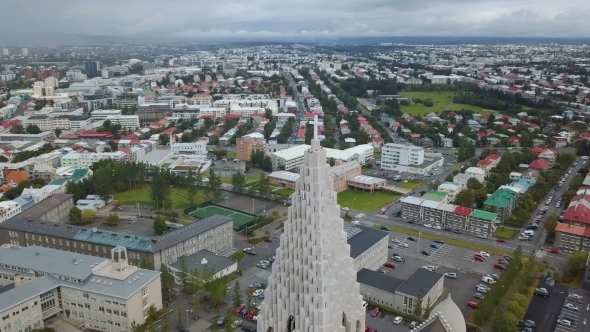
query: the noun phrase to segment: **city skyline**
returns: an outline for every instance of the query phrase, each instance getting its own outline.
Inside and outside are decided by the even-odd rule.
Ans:
[[[221,4],[213,2],[175,0],[165,5],[158,3],[141,3],[137,1],[115,2],[108,0],[88,6],[84,3],[67,0],[58,1],[48,5],[35,0],[27,3],[10,2],[5,5],[6,12],[27,12],[25,24],[18,15],[10,15],[0,22],[0,27],[11,32],[9,36],[0,37],[0,43],[10,43],[40,34],[72,34],[73,30],[78,35],[118,37],[126,41],[164,41],[225,39],[256,40],[323,40],[362,37],[429,36],[481,36],[582,38],[590,28],[590,24],[585,18],[590,12],[590,8],[580,0],[570,1],[566,3],[547,0],[533,2],[526,0],[509,1],[503,0],[489,0],[481,2],[471,2],[460,0],[430,1],[426,0],[410,2],[371,0],[360,3],[355,1],[326,1],[315,3],[309,0],[298,1],[288,7],[261,0],[250,1],[247,5],[235,0]],[[59,17],[59,20],[47,20],[46,17]],[[31,7],[42,7],[44,9],[31,11]]]

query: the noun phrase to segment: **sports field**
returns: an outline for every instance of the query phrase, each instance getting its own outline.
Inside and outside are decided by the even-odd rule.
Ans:
[[[210,205],[201,208],[194,211],[189,214],[190,217],[202,219],[209,217],[216,214],[230,217],[233,219],[234,229],[241,229],[242,226],[247,224],[253,221],[255,219],[250,215],[229,209],[219,206],[214,205]]]

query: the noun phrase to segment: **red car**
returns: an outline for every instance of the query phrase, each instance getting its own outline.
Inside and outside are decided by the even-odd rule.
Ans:
[[[377,329],[372,328],[368,326],[365,327],[365,332],[377,332]]]
[[[559,249],[555,248],[553,249],[552,250],[551,248],[550,253],[555,254],[559,254]]]
[[[475,259],[483,259],[484,261],[488,259],[484,256],[478,253],[475,253],[474,256]]]
[[[486,261],[485,258],[484,258],[481,256],[476,256],[475,255],[474,260],[480,262],[484,262]]]
[[[504,265],[500,264],[495,264],[494,267],[496,269],[503,270],[501,271],[506,270],[506,267]]]
[[[246,308],[245,304],[243,304],[235,310],[236,315],[237,314],[241,314]]]
[[[474,309],[478,309],[479,307],[478,303],[473,301],[469,301],[467,305],[469,305],[467,306]]]
[[[384,215],[386,212],[386,210],[381,210],[380,213],[380,215]]]
[[[380,313],[380,308],[377,307],[373,309],[370,314],[373,317],[377,317]]]
[[[256,309],[252,309],[250,313],[247,316],[248,319],[252,319],[253,317],[258,315],[258,310]]]
[[[500,239],[495,240],[500,243],[504,243],[507,241],[504,239],[498,238]]]
[[[383,266],[391,269],[395,269],[396,266],[394,266],[396,265],[390,262],[386,262]]]
[[[273,243],[273,239],[269,237],[268,237],[264,239],[264,241],[269,243]]]
[[[501,257],[498,259],[498,263],[502,262],[506,262],[506,259],[505,259]]]

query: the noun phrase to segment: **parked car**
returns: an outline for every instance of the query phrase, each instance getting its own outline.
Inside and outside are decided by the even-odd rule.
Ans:
[[[432,242],[439,244],[444,244],[444,241],[440,240],[435,240]]]
[[[448,273],[444,273],[444,276],[451,279],[457,279],[457,273],[453,272],[446,272]]]
[[[479,299],[483,299],[484,297],[485,296],[480,293],[475,293],[473,296],[473,298]]]
[[[386,262],[383,266],[391,269],[395,269],[396,266],[394,266],[396,265],[390,262]]]
[[[402,322],[403,318],[399,316],[398,316],[396,317],[395,317],[393,322],[398,325]]]
[[[467,306],[474,309],[478,309],[479,307],[478,303],[474,301],[469,301],[467,305],[469,305]]]
[[[264,239],[264,241],[269,243],[273,243],[273,239],[269,237],[268,237]]]
[[[412,236],[409,236],[407,239],[410,241],[416,242],[418,240]]]
[[[391,231],[390,230],[387,226],[381,226],[381,230],[387,231]]]
[[[245,248],[244,247],[243,252],[251,255],[256,255],[257,253],[251,248]]]
[[[373,309],[370,314],[373,317],[377,317],[380,313],[380,309],[381,308],[377,307]]]
[[[428,251],[424,250],[420,252],[422,253],[421,254],[426,256],[430,256],[430,253]]]
[[[235,313],[238,314],[242,313],[246,308],[246,306],[247,305],[243,304],[235,310]]]
[[[495,263],[494,268],[497,269],[504,271],[507,268],[504,265],[500,264],[496,264]]]
[[[559,254],[559,249],[555,248],[553,249],[552,250],[551,248],[550,253],[555,254]]]
[[[572,311],[579,311],[579,307],[576,306],[570,303],[568,303],[564,305],[564,309],[565,308]]]
[[[546,297],[549,297],[549,294],[547,289],[545,288],[536,288],[534,292],[534,296],[535,295]]]
[[[396,261],[401,262],[404,260],[402,256],[398,254],[393,254],[391,257],[391,259]]]
[[[250,288],[261,288],[262,286],[262,284],[260,283],[252,283],[254,284],[250,284],[249,287]]]
[[[429,246],[434,249],[439,249],[439,246],[437,244],[433,243]]]
[[[256,328],[249,326],[242,326],[242,331],[249,332],[257,332]]]
[[[406,243],[400,243],[398,246],[401,248],[408,248],[408,244]]]
[[[263,293],[265,291],[262,289],[259,289],[255,290],[252,294],[253,297],[256,297]]]

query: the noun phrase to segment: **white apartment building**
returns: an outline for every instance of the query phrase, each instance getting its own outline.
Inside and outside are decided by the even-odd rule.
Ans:
[[[199,117],[206,116],[213,116],[216,118],[223,118],[227,114],[227,110],[224,108],[201,108],[199,112]]]
[[[197,142],[183,143],[171,143],[171,150],[175,156],[180,155],[207,155],[206,142],[202,141],[195,141]]]
[[[0,109],[0,116],[3,118],[9,118],[13,117],[15,110],[16,112],[17,106],[16,104],[10,104],[6,106],[1,108]]]
[[[486,174],[485,170],[482,169],[477,167],[470,167],[465,170],[465,174],[469,176],[478,180],[479,182],[484,183],[485,179],[485,174]]]
[[[122,110],[107,110],[99,109],[91,112],[91,117],[92,121],[107,120],[105,119],[109,116],[113,116],[122,115]]]
[[[69,166],[74,168],[87,169],[91,167],[94,163],[104,159],[109,159],[122,162],[126,160],[127,156],[124,152],[120,151],[114,152],[90,153],[84,153],[72,152],[65,155],[61,158],[61,166],[65,167]]]
[[[22,208],[19,203],[12,201],[2,201],[4,202],[0,202],[0,223],[17,215],[22,212]]]
[[[72,319],[81,322],[87,329],[118,332],[129,331],[131,323],[144,324],[149,314],[149,308],[153,306],[157,310],[162,309],[162,298],[160,278],[160,272],[142,269],[129,265],[126,248],[121,246],[112,249],[110,259],[47,248],[34,245],[26,247],[3,245],[0,249],[0,286],[15,284],[13,288],[6,291],[0,299],[0,331],[28,331],[45,327],[43,322],[59,314],[67,315]],[[37,241],[43,241],[40,235]]]
[[[264,108],[254,107],[243,107],[239,105],[233,103],[230,107],[230,114],[235,114],[240,115],[243,117],[250,117],[254,114],[261,114],[265,113],[265,109]]]
[[[111,116],[107,116],[105,120],[109,120],[112,124],[119,124],[124,129],[128,129],[135,130],[139,128],[140,124],[139,115],[113,115]]]
[[[417,146],[391,143],[387,143],[382,147],[381,167],[382,169],[391,170],[397,170],[402,172],[406,172],[413,166],[418,166],[424,164],[424,155],[425,153],[423,148]]]
[[[36,116],[31,116],[24,121],[24,127],[26,127],[30,125],[35,125],[39,127],[42,131],[52,131],[53,129],[53,123],[52,118],[47,115],[34,115]]]

